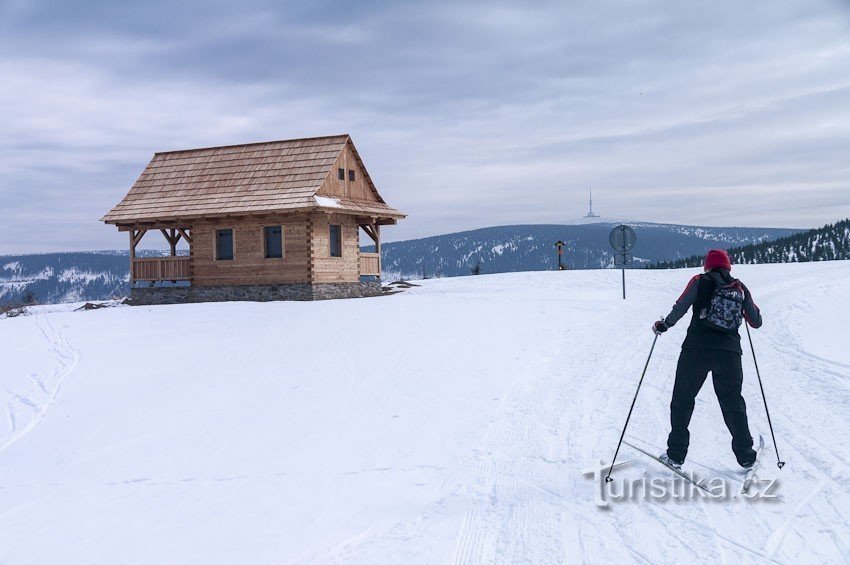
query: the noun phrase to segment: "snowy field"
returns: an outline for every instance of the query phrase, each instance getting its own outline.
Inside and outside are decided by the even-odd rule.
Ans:
[[[536,272],[424,281],[422,286],[390,297],[313,303],[238,303],[105,309],[82,312],[44,307],[31,316],[0,321],[0,563],[402,563],[842,563],[850,560],[850,262],[736,267],[734,273],[748,284],[764,314],[765,326],[753,334],[785,469],[778,470],[749,349],[745,347],[745,389],[752,431],[767,439],[763,479],[778,478],[777,499],[614,500],[605,510],[596,506],[597,484],[581,473],[610,460],[652,340],[651,322],[667,312],[694,270],[627,272],[629,300],[620,300],[620,271]],[[659,340],[628,433],[630,441],[659,452],[665,443],[674,368],[689,316]],[[698,397],[686,470],[740,479],[712,387],[708,382]],[[669,477],[664,468],[624,446],[615,477]]]

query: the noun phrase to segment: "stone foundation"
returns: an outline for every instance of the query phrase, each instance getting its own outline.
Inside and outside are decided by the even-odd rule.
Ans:
[[[137,305],[177,304],[186,303],[235,301],[249,301],[260,302],[289,300],[304,301],[378,296],[382,294],[381,285],[377,280],[368,282],[340,283],[301,284],[218,286],[156,287],[146,288],[131,288],[130,304]]]

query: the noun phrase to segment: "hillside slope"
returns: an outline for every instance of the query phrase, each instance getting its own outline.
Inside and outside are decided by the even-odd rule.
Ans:
[[[103,251],[99,252],[77,252],[0,256],[0,305],[21,302],[24,296],[30,292],[38,303],[56,303],[86,300],[104,300],[118,296],[127,296],[129,273],[128,252]],[[147,256],[155,253],[150,251],[140,251],[138,256]]]
[[[468,275],[472,266],[479,262],[483,273],[556,269],[557,263],[553,245],[560,238],[568,244],[565,262],[570,268],[600,268],[609,266],[613,260],[608,241],[611,224],[601,220],[592,225],[559,225],[503,226],[383,245],[383,263],[385,279]],[[46,304],[90,300],[104,300],[128,295],[129,289],[128,253],[124,251],[100,251],[7,256],[0,256],[0,305],[21,303],[29,293],[39,303]],[[671,260],[709,249],[775,238],[795,230],[764,228],[707,228],[632,222],[640,235],[635,253],[638,265],[660,260]],[[140,256],[162,255],[161,251],[139,251]]]
[[[734,264],[750,264],[783,263],[838,260],[850,259],[850,218],[815,229],[790,235],[773,240],[742,246],[735,246],[728,250]],[[690,257],[673,261],[664,261],[652,266],[654,268],[673,268],[696,267],[702,264],[703,256],[695,255]]]
[[[116,308],[74,313],[37,308],[32,316],[0,320],[4,365],[0,418],[0,563],[538,563],[719,562],[840,563],[850,558],[850,360],[843,330],[850,313],[850,262],[735,267],[762,307],[766,326],[753,334],[785,469],[777,471],[772,448],[765,455],[763,479],[780,478],[777,501],[647,500],[614,502],[608,511],[594,505],[598,485],[582,473],[610,459],[652,340],[650,322],[666,311],[694,271],[635,271],[627,274],[630,300],[619,299],[619,272],[603,271],[523,273],[424,281],[424,286],[388,297],[309,303],[232,303]],[[665,441],[675,361],[685,329],[683,322],[659,339],[629,428],[630,439],[659,452]],[[688,469],[736,484],[740,480],[712,388],[707,383],[697,400]],[[625,447],[616,478],[668,480],[667,471]],[[751,359],[745,356],[745,387],[752,429],[771,442]],[[342,339],[326,340],[329,328]]]
[[[581,225],[529,225],[499,226],[383,245],[383,269],[388,276],[416,278],[467,275],[475,265],[479,265],[482,273],[555,270],[558,262],[554,244],[560,239],[567,244],[563,261],[568,268],[590,269],[611,267],[614,260],[608,239],[610,230],[616,223],[600,221]],[[637,222],[627,222],[636,230],[638,241],[633,253],[637,266],[663,260],[674,260],[719,247],[724,248],[772,239],[794,233],[798,230],[769,228],[718,228]]]

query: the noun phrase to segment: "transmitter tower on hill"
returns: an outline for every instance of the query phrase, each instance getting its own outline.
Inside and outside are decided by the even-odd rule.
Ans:
[[[593,212],[592,205],[592,189],[589,189],[589,206],[588,213],[583,217],[586,218],[598,218],[599,216]]]

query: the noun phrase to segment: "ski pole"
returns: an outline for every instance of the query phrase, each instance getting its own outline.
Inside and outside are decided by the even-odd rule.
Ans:
[[[648,357],[639,381],[625,424],[623,429],[610,467],[607,475],[604,481],[607,483],[612,481],[611,476],[612,471],[627,428],[643,380],[655,346],[658,338],[658,334],[656,334]]]
[[[745,322],[748,338],[750,345],[755,367],[757,374],[761,392],[772,438],[777,458],[777,465],[779,469],[783,469],[785,462],[780,460],[775,436],[767,404],[766,398],[754,349],[748,322]]]

